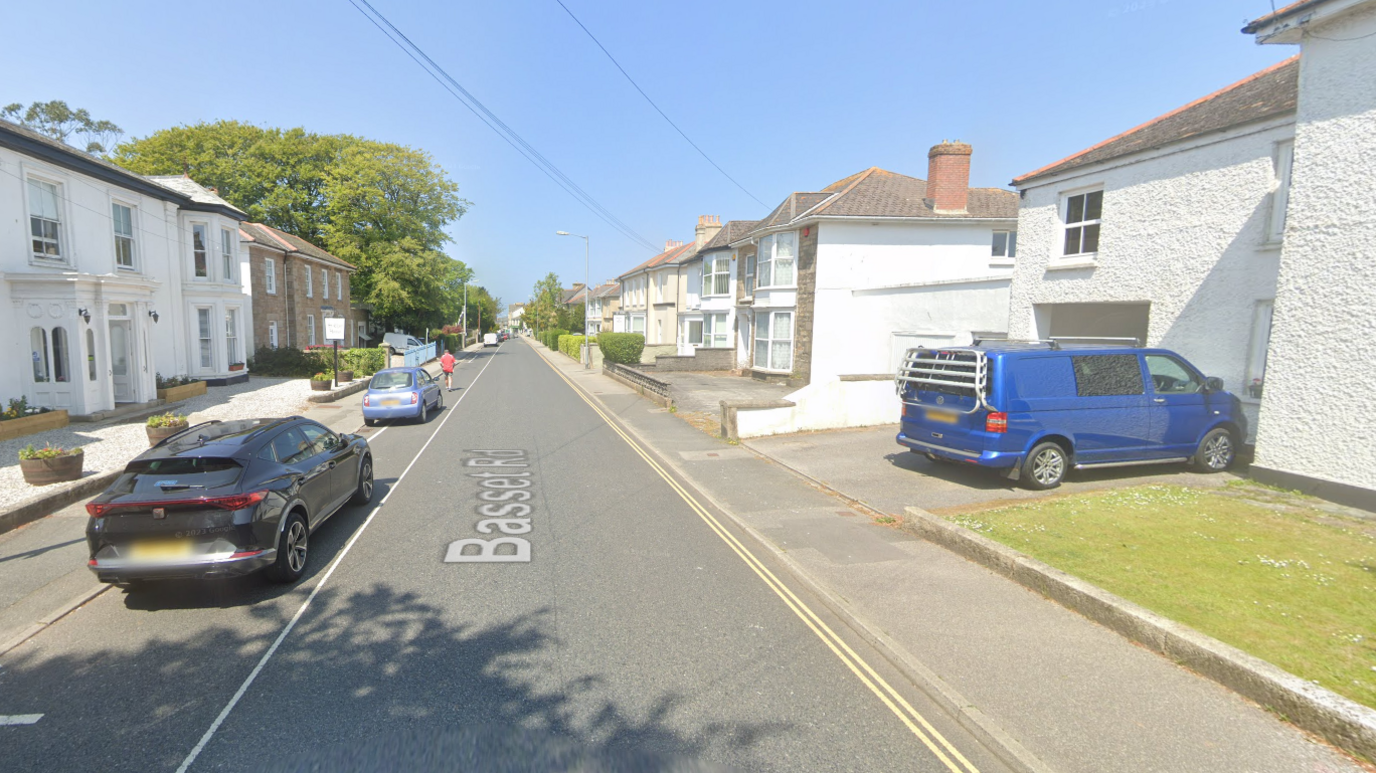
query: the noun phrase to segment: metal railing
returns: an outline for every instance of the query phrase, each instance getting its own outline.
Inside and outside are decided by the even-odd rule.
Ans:
[[[667,383],[654,378],[640,371],[619,364],[604,360],[603,365],[603,370],[617,375],[649,391],[666,398],[671,398],[671,385]]]
[[[411,367],[421,365],[437,357],[439,342],[436,341],[407,350],[404,354],[404,366]]]

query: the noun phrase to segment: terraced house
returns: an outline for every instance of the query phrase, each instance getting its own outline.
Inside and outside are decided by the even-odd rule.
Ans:
[[[252,341],[252,300],[244,285],[247,276],[239,239],[239,225],[247,216],[211,191],[184,177],[144,177],[12,123],[0,121],[0,338],[0,349],[16,367],[0,369],[0,399],[25,397],[31,405],[66,409],[76,418],[97,418],[157,399],[155,377],[188,374],[218,385],[247,377],[233,365],[243,362]]]
[[[350,278],[356,267],[305,240],[260,223],[244,223],[240,234],[247,247],[252,277],[251,285],[255,303],[253,320],[255,339],[260,346],[301,348],[326,344],[324,320],[331,317],[343,317],[347,320],[343,345],[351,346],[367,345],[368,335],[366,320],[351,306]]]
[[[676,352],[678,262],[694,252],[694,245],[668,239],[664,251],[616,278],[621,288],[621,307],[614,319],[614,332],[631,332],[644,334],[646,339],[644,358],[651,362],[656,354],[672,354]]]

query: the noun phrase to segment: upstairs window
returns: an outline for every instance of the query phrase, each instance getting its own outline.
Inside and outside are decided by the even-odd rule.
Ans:
[[[744,294],[747,296],[752,296],[755,288],[756,274],[756,255],[751,255],[746,257],[745,265],[744,288]]]
[[[192,229],[194,276],[198,278],[208,278],[208,261],[207,252],[208,230],[205,224],[193,224]]]
[[[31,179],[28,182],[32,249],[33,255],[38,258],[53,260],[60,260],[64,257],[61,251],[59,193],[56,185],[42,181]]]
[[[322,300],[329,300],[330,296],[330,278],[328,269],[322,268],[321,272],[322,282]]]
[[[1287,140],[1276,144],[1273,160],[1274,180],[1268,224],[1267,241],[1278,242],[1282,239],[1285,226],[1294,147],[1293,140]]]
[[[270,258],[264,258],[264,268],[265,290],[268,294],[276,294],[277,288],[275,270],[275,260]]]
[[[771,287],[793,287],[795,282],[794,273],[796,234],[792,232],[785,232],[764,237],[760,240],[757,260],[758,286],[762,288]]]
[[[234,280],[234,261],[233,252],[234,238],[231,229],[221,229],[221,246],[223,269],[223,280],[228,282]]]
[[[729,293],[730,269],[730,255],[721,255],[714,258],[710,258],[705,262],[707,271],[707,278],[702,292],[706,295],[725,295]]]
[[[135,239],[133,224],[133,211],[131,207],[116,203],[112,203],[112,219],[114,238],[116,267],[120,269],[131,270],[135,269],[134,258]]]
[[[1103,196],[1103,191],[1099,190],[1071,196],[1066,199],[1064,219],[1065,226],[1063,256],[1091,255],[1098,252]]]
[[[994,231],[992,238],[992,246],[991,253],[992,257],[999,258],[1012,259],[1016,257],[1016,245],[1017,231]]]
[[[311,267],[307,265],[303,266],[305,282],[305,294],[307,298],[313,297],[313,276]]]
[[[342,273],[336,270],[335,275],[335,281],[336,299],[340,300],[344,300],[344,295],[342,289]]]

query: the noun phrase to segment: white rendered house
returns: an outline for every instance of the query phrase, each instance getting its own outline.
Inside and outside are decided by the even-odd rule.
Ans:
[[[1012,181],[1021,194],[1018,227],[1018,258],[1011,290],[1008,330],[1013,338],[1105,340],[1173,349],[1242,398],[1253,432],[1267,376],[1267,357],[1293,144],[1299,62],[1292,58],[1169,113]]]
[[[1258,478],[1376,511],[1376,442],[1373,437],[1376,391],[1373,387],[1376,358],[1376,179],[1376,0],[1310,0],[1294,3],[1245,27],[1262,44],[1300,45],[1301,53],[1293,167],[1279,263],[1279,276],[1253,472]]]
[[[15,367],[0,368],[0,401],[24,396],[30,405],[66,409],[76,418],[97,418],[121,406],[150,403],[156,399],[155,375],[189,374],[218,383],[247,376],[228,368],[251,351],[251,299],[242,280],[244,261],[238,239],[238,225],[246,215],[188,179],[147,179],[22,127],[0,121],[0,349]]]

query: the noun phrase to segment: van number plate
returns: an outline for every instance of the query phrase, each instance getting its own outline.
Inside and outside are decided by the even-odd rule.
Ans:
[[[954,424],[958,423],[959,414],[949,411],[926,409],[926,418],[930,421],[935,423]]]

